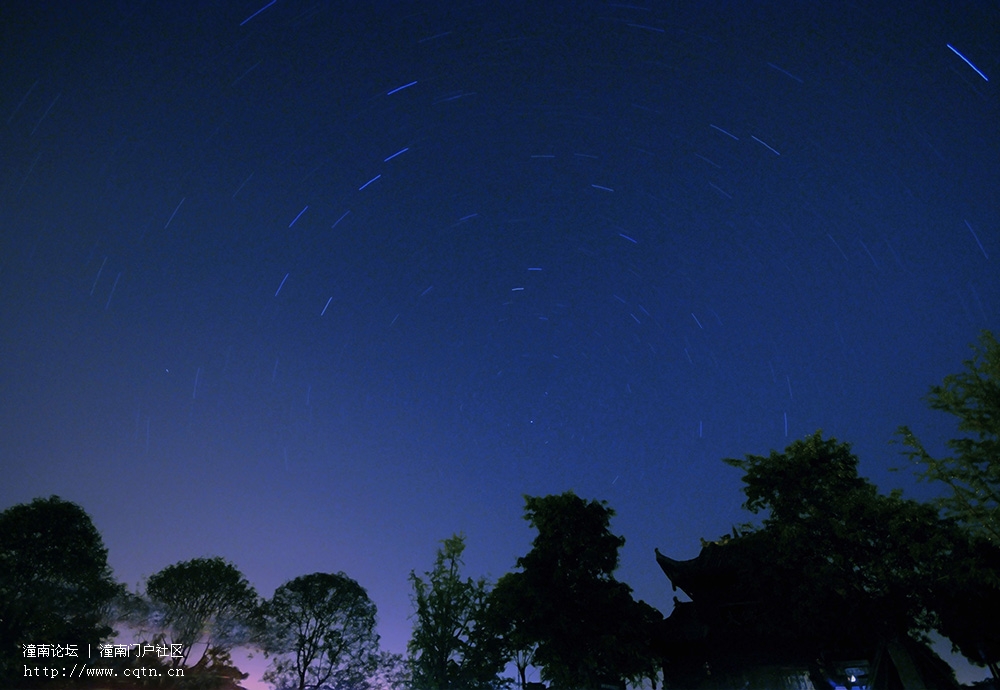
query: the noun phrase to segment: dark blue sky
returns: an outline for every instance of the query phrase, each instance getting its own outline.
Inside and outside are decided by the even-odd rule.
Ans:
[[[131,585],[177,560],[220,554],[240,567],[263,595],[301,573],[344,570],[366,587],[379,608],[384,646],[402,652],[410,630],[407,573],[429,568],[439,540],[464,531],[469,574],[500,576],[530,547],[521,497],[566,491],[609,501],[618,514],[612,527],[627,539],[618,576],[666,614],[673,594],[653,558],[653,547],[683,559],[749,516],[741,511],[740,476],[720,459],[778,449],[818,429],[855,445],[864,473],[885,489],[900,485],[920,497],[892,440],[897,425],[909,424],[936,450],[955,432],[953,422],[921,401],[930,385],[960,368],[981,328],[1000,330],[1000,97],[1000,12],[989,2],[787,3],[315,3],[258,1],[223,3],[5,3],[0,13],[0,508],[54,493],[83,505],[104,535],[116,575]]]

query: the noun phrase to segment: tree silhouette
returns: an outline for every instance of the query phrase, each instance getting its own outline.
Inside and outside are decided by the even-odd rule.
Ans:
[[[949,490],[936,501],[946,514],[956,519],[966,532],[957,547],[950,568],[935,581],[933,606],[941,621],[941,630],[969,660],[989,667],[995,679],[1000,681],[1000,630],[996,627],[1000,614],[1000,343],[990,331],[983,331],[972,359],[964,361],[965,371],[946,376],[942,384],[931,387],[927,400],[931,408],[947,412],[958,418],[958,429],[964,436],[946,442],[953,455],[945,458],[933,458],[909,427],[900,427],[899,434],[910,449],[904,453],[922,466],[921,479],[946,485]]]
[[[76,646],[81,660],[86,661],[87,645],[95,646],[114,632],[108,623],[110,607],[116,596],[124,592],[124,587],[113,580],[102,538],[85,511],[77,505],[53,495],[46,499],[36,498],[29,504],[16,505],[0,513],[0,686],[25,685],[25,679],[17,674],[23,661],[23,646],[49,642]],[[58,659],[60,667],[65,659]]]
[[[264,607],[265,632],[260,643],[266,655],[275,658],[264,678],[279,687],[300,690],[317,690],[321,688],[363,688],[367,679],[377,671],[379,661],[378,636],[375,631],[376,607],[362,586],[342,572],[332,574],[319,572],[298,577],[280,586]]]
[[[517,591],[518,581],[511,582],[512,574],[505,574],[498,582],[496,587],[490,592],[486,609],[486,624],[502,642],[503,654],[507,660],[515,665],[518,686],[524,690],[527,684],[526,677],[527,667],[534,665],[534,656],[537,646],[516,623],[521,594]]]
[[[146,585],[146,594],[150,601],[163,617],[163,625],[172,631],[171,641],[181,645],[181,655],[173,661],[175,666],[186,664],[194,645],[204,639],[206,649],[201,658],[207,661],[210,654],[218,656],[250,638],[253,622],[257,609],[257,596],[252,586],[235,566],[219,557],[194,559],[169,566],[148,578]]]
[[[618,564],[618,551],[625,539],[610,533],[610,519],[615,513],[605,502],[587,501],[569,492],[544,497],[525,497],[525,518],[538,532],[528,553],[516,561],[520,571],[503,576],[495,589],[496,598],[506,602],[521,645],[535,644],[534,661],[542,667],[542,676],[556,688],[596,688],[604,684],[623,686],[624,682],[650,676],[655,668],[650,646],[653,625],[663,617],[646,603],[633,601],[630,587],[614,579],[613,574]]]
[[[412,585],[416,620],[409,648],[413,688],[417,690],[482,690],[499,687],[504,684],[500,677],[504,664],[502,641],[487,623],[488,584],[485,578],[462,578],[461,573],[464,537],[459,534],[444,540],[436,556],[433,569],[420,577],[411,571],[409,579]]]
[[[950,490],[938,503],[973,533],[982,535],[1000,547],[1000,343],[990,331],[984,331],[980,336],[979,347],[974,347],[974,358],[965,362],[965,372],[946,376],[942,384],[932,387],[927,399],[931,408],[947,412],[959,418],[958,429],[968,435],[947,442],[954,455],[946,458],[933,458],[907,426],[900,427],[899,433],[911,450],[905,454],[923,465],[922,478],[946,484]]]
[[[744,471],[745,509],[765,514],[761,528],[746,527],[723,547],[744,556],[754,575],[744,581],[752,588],[757,629],[770,629],[770,641],[806,654],[861,655],[871,658],[876,650],[906,647],[929,659],[937,659],[923,643],[923,635],[938,623],[932,607],[935,583],[953,564],[957,533],[952,523],[939,517],[936,507],[903,498],[899,492],[880,494],[873,483],[857,475],[858,459],[847,444],[816,434],[791,444],[784,452],[724,461]],[[905,660],[896,667],[900,674],[910,673]],[[946,685],[955,683],[945,675],[937,680]]]

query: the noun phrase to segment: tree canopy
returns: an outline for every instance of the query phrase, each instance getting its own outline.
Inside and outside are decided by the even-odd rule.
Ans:
[[[525,497],[525,518],[538,533],[529,552],[516,561],[520,571],[504,575],[495,588],[496,597],[505,601],[521,642],[535,645],[534,662],[542,667],[542,676],[556,688],[596,688],[607,683],[618,685],[653,674],[654,662],[649,646],[653,625],[663,617],[646,603],[633,601],[630,587],[612,577],[618,563],[618,551],[625,539],[610,532],[610,520],[615,512],[604,502],[584,500],[568,492],[544,497]]]
[[[726,459],[727,463],[744,471],[745,509],[766,513],[761,528],[747,527],[730,541],[734,550],[748,546],[747,552],[759,569],[754,578],[759,616],[768,619],[775,629],[795,637],[787,642],[810,654],[835,651],[842,654],[869,653],[893,641],[917,641],[937,623],[932,606],[934,582],[953,565],[956,534],[953,524],[940,518],[934,506],[904,499],[900,493],[881,494],[873,483],[857,475],[858,461],[848,444],[825,438],[819,432],[768,456],[749,455],[742,459]]]
[[[125,589],[113,579],[102,538],[85,511],[74,503],[52,496],[14,506],[0,513],[0,684],[19,668],[17,664],[23,659],[21,645],[48,642],[79,645],[81,655],[85,655],[88,644],[95,645],[113,633],[107,619],[112,600]]]
[[[461,534],[442,541],[442,546],[437,552],[433,569],[421,577],[411,570],[410,577],[416,621],[409,647],[413,689],[418,690],[469,690],[498,688],[504,684],[500,676],[505,662],[502,640],[487,623],[489,585],[485,578],[462,578],[461,573],[464,538]]]
[[[237,644],[249,639],[258,601],[256,592],[237,567],[219,557],[193,559],[174,564],[149,577],[146,584],[146,594],[163,619],[164,625],[172,630],[172,642],[181,644],[181,657],[175,661],[176,665],[186,664],[194,645],[204,639],[206,649],[202,657],[227,651]]]
[[[342,572],[334,573],[318,572],[298,577],[280,586],[264,607],[265,632],[261,641],[265,654],[275,658],[264,679],[282,688],[294,688],[298,690],[317,690],[321,688],[362,688],[367,679],[375,673],[379,663],[378,635],[375,631],[376,607],[362,586]]]
[[[966,434],[946,443],[954,455],[944,458],[935,458],[928,452],[914,433],[904,425],[899,432],[910,449],[906,454],[923,465],[922,477],[927,480],[944,483],[950,491],[939,500],[939,505],[971,531],[987,538],[996,546],[1000,546],[1000,343],[990,331],[984,331],[980,337],[978,347],[973,347],[975,357],[964,362],[965,371],[946,376],[942,384],[931,387],[927,400],[931,408],[947,412],[958,418],[958,430]]]
[[[995,679],[1000,678],[1000,634],[995,623],[1000,616],[1000,344],[991,332],[983,331],[971,359],[964,362],[964,372],[946,376],[942,384],[931,387],[927,400],[931,408],[947,412],[958,419],[958,430],[964,435],[946,442],[953,455],[943,458],[934,458],[908,426],[900,427],[899,432],[909,449],[905,454],[922,466],[920,478],[948,487],[935,504],[963,528],[964,534],[957,544],[951,568],[935,580],[933,606],[940,620],[940,629],[969,660],[989,666]]]

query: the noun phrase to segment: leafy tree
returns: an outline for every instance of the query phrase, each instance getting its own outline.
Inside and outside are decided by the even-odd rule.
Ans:
[[[0,513],[0,685],[5,685],[15,677],[20,686],[25,682],[17,673],[23,660],[23,645],[43,643],[75,644],[84,659],[88,644],[95,645],[114,633],[108,622],[110,607],[116,596],[125,591],[124,587],[113,580],[102,538],[85,511],[77,505],[53,495],[46,499],[36,498],[29,504],[16,505]]]
[[[257,608],[257,596],[253,587],[235,566],[219,557],[194,559],[169,566],[148,578],[146,585],[146,593],[154,609],[154,614],[161,617],[162,625],[171,630],[171,642],[181,645],[181,656],[174,661],[175,666],[186,665],[193,646],[204,638],[206,647],[201,659],[214,655],[218,657],[249,638]]]
[[[761,569],[756,575],[754,596],[761,601],[757,614],[766,617],[774,635],[788,635],[787,645],[810,653],[873,651],[881,645],[911,639],[916,641],[937,622],[931,606],[934,582],[953,565],[957,534],[951,523],[940,519],[935,507],[902,498],[899,492],[881,495],[874,484],[857,475],[858,460],[847,444],[817,434],[791,444],[784,452],[724,461],[744,471],[745,508],[754,513],[766,512],[761,529],[747,527],[731,541],[733,548],[744,548]]]
[[[950,488],[950,493],[940,499],[940,505],[970,530],[987,538],[1000,547],[1000,344],[991,332],[983,331],[973,359],[965,361],[965,372],[946,376],[942,384],[931,388],[928,399],[931,408],[947,412],[959,418],[958,428],[967,436],[951,440],[947,444],[955,455],[939,459],[931,456],[910,429],[904,426],[898,431],[910,449],[906,454],[924,466],[922,478],[942,482]]]
[[[413,687],[417,690],[447,690],[496,688],[504,684],[500,677],[505,662],[502,642],[487,623],[488,584],[485,578],[461,578],[462,555],[465,545],[463,536],[455,535],[444,540],[436,556],[434,568],[422,578],[411,571],[409,578],[413,588],[416,621],[409,648]]]
[[[521,594],[517,590],[518,581],[510,582],[513,574],[507,574],[500,578],[495,588],[490,592],[486,609],[486,625],[490,627],[502,642],[504,658],[514,663],[517,673],[517,682],[521,690],[525,690],[527,683],[526,676],[527,668],[534,665],[534,653],[538,645],[528,638],[521,628],[515,624]]]
[[[905,454],[923,466],[921,479],[944,483],[950,490],[935,503],[966,529],[950,569],[936,580],[933,606],[941,621],[941,630],[966,657],[975,663],[988,665],[995,679],[1000,679],[1000,634],[995,623],[1000,617],[1000,344],[991,332],[983,331],[972,359],[966,361],[964,372],[946,376],[941,385],[932,386],[927,399],[931,408],[947,412],[958,418],[958,429],[966,435],[946,443],[954,455],[944,458],[934,458],[907,426],[900,427],[899,432],[909,449]]]
[[[538,532],[528,553],[516,561],[520,571],[506,575],[498,583],[493,595],[510,611],[520,646],[535,645],[534,662],[542,666],[542,676],[556,688],[595,688],[605,683],[620,685],[626,680],[637,681],[654,673],[654,661],[650,648],[653,626],[663,617],[646,603],[633,601],[630,587],[614,579],[613,574],[618,564],[618,550],[626,540],[610,532],[610,519],[615,513],[605,502],[587,501],[568,492],[544,497],[525,497],[525,518]]]
[[[298,577],[280,586],[270,601],[264,604],[265,634],[261,642],[266,655],[277,657],[263,677],[281,689],[311,690],[365,687],[369,678],[377,671],[379,659],[379,637],[375,631],[376,607],[362,586],[342,572],[331,574],[318,572]]]

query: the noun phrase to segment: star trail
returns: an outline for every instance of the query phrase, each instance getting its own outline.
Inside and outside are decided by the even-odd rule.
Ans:
[[[0,346],[0,508],[55,493],[87,509],[105,539],[116,577],[130,585],[178,560],[216,554],[234,562],[264,596],[301,573],[342,570],[366,587],[377,607],[384,648],[403,652],[411,628],[408,572],[429,569],[439,540],[464,531],[469,574],[500,577],[529,546],[522,496],[566,492],[607,500],[618,513],[612,528],[626,539],[619,578],[667,615],[673,594],[653,558],[653,547],[682,559],[745,520],[738,472],[720,460],[778,449],[817,430],[853,444],[865,474],[881,487],[927,497],[932,488],[913,481],[893,437],[907,423],[937,451],[956,430],[922,400],[929,387],[961,367],[981,329],[1000,330],[1000,123],[998,10],[986,2],[851,5],[538,3],[313,3],[60,3],[60,12],[20,1],[0,8]]]

